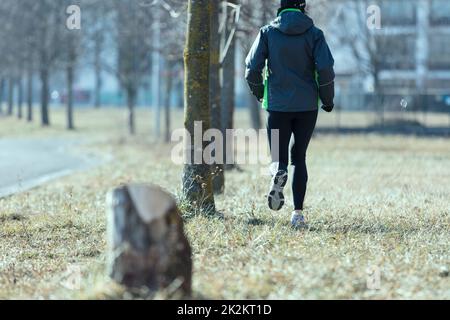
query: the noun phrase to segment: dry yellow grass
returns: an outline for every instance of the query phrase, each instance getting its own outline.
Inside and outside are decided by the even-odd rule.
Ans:
[[[450,254],[450,143],[448,139],[426,139],[409,137],[368,135],[364,136],[316,136],[311,144],[308,156],[310,181],[305,208],[311,224],[311,231],[294,231],[289,226],[290,200],[279,214],[267,210],[264,195],[268,183],[259,166],[243,166],[244,172],[232,171],[226,173],[226,193],[216,198],[217,209],[224,213],[224,219],[197,216],[186,219],[186,232],[193,248],[195,297],[218,298],[259,298],[282,299],[338,298],[374,299],[397,298],[450,299]],[[64,136],[84,139],[87,144],[80,151],[112,154],[113,160],[94,169],[51,182],[38,188],[0,200],[0,298],[91,298],[128,297],[110,284],[105,274],[105,194],[109,188],[127,182],[150,182],[159,184],[178,195],[180,189],[181,167],[170,162],[171,147],[151,140],[151,115],[143,110],[138,112],[138,137],[130,138],[125,134],[123,110],[86,111],[77,112],[78,132],[64,132],[64,115],[60,112],[53,112],[54,127],[45,129],[12,119],[0,118],[0,137],[23,136]],[[79,268],[82,276],[81,289],[68,290],[62,284],[73,266]],[[368,267],[380,269],[381,285],[379,290],[369,290],[366,285]],[[246,127],[247,115],[240,111],[237,115],[238,126]],[[181,115],[177,113],[175,125],[179,127]],[[321,114],[323,120],[329,115]]]

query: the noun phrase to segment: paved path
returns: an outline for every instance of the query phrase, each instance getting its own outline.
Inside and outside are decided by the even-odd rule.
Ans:
[[[18,138],[4,138],[0,140],[0,198],[35,187],[50,180],[70,173],[74,171],[88,168],[98,162],[98,160],[84,155],[78,154],[71,150],[80,142],[73,140],[58,139]]]

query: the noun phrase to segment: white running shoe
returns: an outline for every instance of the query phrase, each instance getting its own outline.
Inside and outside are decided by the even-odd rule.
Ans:
[[[288,178],[288,173],[284,170],[280,170],[275,174],[274,174],[272,179],[270,188],[268,196],[268,205],[271,210],[277,211],[281,209],[285,203],[285,199],[283,193],[283,189],[286,185]]]
[[[308,227],[308,225],[305,217],[302,213],[302,212],[298,210],[293,212],[291,216],[291,226],[297,229],[307,229]]]

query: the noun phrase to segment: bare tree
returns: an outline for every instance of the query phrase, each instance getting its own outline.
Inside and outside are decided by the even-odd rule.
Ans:
[[[67,93],[66,104],[66,128],[69,130],[75,130],[74,117],[74,85],[78,61],[83,51],[83,39],[81,36],[81,31],[76,28],[66,28],[62,34],[62,42],[60,59],[60,63],[66,75],[66,89]],[[64,3],[66,8],[68,8],[75,3],[73,0],[65,0]]]
[[[165,99],[164,106],[164,122],[165,126],[164,135],[164,142],[168,143],[169,141],[170,143],[171,133],[171,97],[173,86],[173,69],[170,65],[167,68],[167,73],[165,77],[166,81],[165,85],[166,89]]]
[[[91,56],[91,63],[93,67],[95,76],[94,99],[94,106],[99,109],[102,105],[101,94],[103,83],[102,73],[104,68],[102,60],[103,60],[103,54],[105,50],[106,40],[109,28],[111,27],[109,21],[111,11],[111,7],[109,2],[102,0],[90,0],[87,12],[90,26],[88,33],[89,42],[88,40],[87,50],[90,50]]]
[[[34,57],[33,52],[34,51],[30,50],[28,51],[29,55],[27,59],[27,91],[27,121],[30,122],[33,120],[33,87],[34,63],[33,65]]]
[[[35,48],[39,45],[37,44],[38,38],[36,34],[36,29],[38,25],[38,22],[34,15],[34,12],[39,4],[34,1],[30,0],[25,0],[26,5],[28,10],[23,10],[23,14],[27,16],[26,17],[27,22],[24,27],[25,29],[24,42],[25,40],[24,49],[24,59],[26,83],[26,92],[27,114],[26,118],[29,123],[33,120],[33,91],[34,77],[36,72],[37,60],[37,56]]]
[[[238,34],[239,44],[244,56],[247,54],[260,28],[267,23],[273,18],[276,11],[276,6],[279,4],[272,1],[263,0],[259,4],[259,6],[256,11],[250,0],[243,0],[241,12],[242,18],[242,23],[239,24]],[[251,123],[253,128],[258,129],[262,127],[261,112],[261,108],[258,102],[248,90],[248,99]]]
[[[209,88],[211,111],[211,124],[212,128],[222,131],[221,89],[220,76],[221,40],[219,30],[219,26],[220,10],[218,1],[211,1],[211,24],[210,22],[211,29],[210,40],[211,44],[210,67],[210,81]],[[224,174],[224,165],[219,163],[214,163],[211,168],[213,175],[213,188],[215,193],[222,193],[224,189],[224,183],[225,179]]]
[[[164,140],[166,143],[170,142],[171,132],[171,100],[177,75],[180,74],[183,68],[183,54],[184,32],[186,29],[186,19],[187,15],[180,14],[186,11],[187,7],[185,2],[165,1],[160,1],[160,28],[161,38],[164,39],[157,48],[153,48],[153,50],[159,50],[160,54],[158,55],[164,62],[165,67],[161,77],[164,82],[164,88],[165,92],[164,97]],[[161,90],[153,90],[158,92]]]
[[[7,115],[11,116],[13,114],[14,102],[14,93],[16,85],[17,85],[18,67],[20,60],[20,51],[22,31],[17,22],[18,13],[20,12],[21,8],[19,3],[15,3],[11,1],[0,2],[0,12],[3,18],[2,23],[2,28],[0,29],[0,33],[2,41],[0,41],[0,49],[2,58],[0,62],[2,75],[8,79],[7,88],[8,86],[7,95]]]
[[[235,26],[235,15],[229,13],[229,5],[234,7],[238,4],[238,0],[223,1],[221,40],[222,53],[221,54],[223,59],[221,73],[222,82],[221,103],[222,114],[221,119],[224,133],[228,129],[234,129],[235,96],[235,73],[236,61],[235,57],[236,53],[236,38],[233,34]],[[224,156],[227,158],[232,158],[229,154],[234,152],[233,142],[228,140],[224,134],[225,148]],[[229,170],[235,166],[231,164],[228,164],[224,167]]]
[[[108,22],[109,22],[111,10],[111,2],[102,0],[83,0],[83,20],[88,27],[84,28],[85,42],[84,47],[86,63],[93,69],[95,78],[94,90],[94,108],[100,108],[102,103],[101,100],[101,94],[103,83],[102,79],[103,65],[103,54],[105,50],[106,38],[109,33],[111,26]]]
[[[73,89],[75,77],[75,71],[77,59],[77,50],[76,46],[77,36],[68,36],[67,50],[66,55],[66,64],[67,98],[67,124],[66,126],[69,131],[75,129],[73,115],[73,110],[74,100]]]
[[[55,66],[60,54],[60,47],[61,33],[64,27],[64,16],[61,12],[61,4],[52,0],[42,0],[35,6],[34,15],[36,26],[35,31],[36,41],[35,41],[38,58],[39,73],[41,84],[41,123],[44,127],[50,125],[49,109],[50,91],[50,78],[52,70]]]
[[[3,77],[1,77],[0,80],[0,116],[3,112],[3,107],[4,95],[5,81]]]
[[[140,5],[139,1],[130,1],[128,2],[117,0],[114,3],[114,8],[116,12],[116,27],[115,40],[117,44],[118,56],[117,68],[115,72],[119,80],[122,87],[126,93],[127,98],[128,118],[128,129],[130,134],[135,134],[135,120],[134,111],[137,101],[138,91],[143,81],[143,77],[148,73],[150,66],[151,40],[147,31],[151,26],[151,8],[144,5]]]
[[[189,0],[188,11],[189,16],[187,29],[186,44],[184,56],[185,66],[185,99],[186,103],[185,108],[185,128],[189,134],[186,138],[188,145],[191,146],[188,151],[188,163],[185,164],[183,174],[183,193],[185,198],[193,208],[197,209],[206,213],[214,213],[215,209],[210,166],[204,161],[203,152],[207,144],[203,142],[201,148],[195,146],[194,139],[195,132],[199,130],[194,126],[202,125],[201,132],[203,137],[204,131],[210,128],[209,74],[210,48],[210,22],[211,8],[209,0]]]
[[[10,117],[13,113],[14,101],[14,92],[15,82],[13,76],[11,76],[9,77],[8,90],[8,108],[7,113]]]
[[[20,119],[22,119],[23,115],[23,108],[22,110],[23,102],[23,92],[24,94],[23,87],[22,73],[21,71],[17,79],[17,117]]]
[[[386,44],[386,37],[367,27],[367,16],[366,11],[368,7],[372,2],[368,0],[348,0],[345,10],[340,10],[337,19],[338,23],[341,27],[336,29],[334,33],[338,38],[339,42],[344,46],[349,47],[353,57],[357,63],[360,74],[371,77],[373,84],[373,92],[376,99],[372,101],[374,109],[377,111],[380,123],[384,122],[384,109],[382,95],[382,88],[380,84],[380,74],[383,62],[386,57],[382,54],[382,49]]]

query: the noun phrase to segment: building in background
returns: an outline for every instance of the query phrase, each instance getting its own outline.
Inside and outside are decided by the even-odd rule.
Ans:
[[[373,105],[387,104],[388,106],[401,97],[407,99],[411,106],[422,109],[436,108],[442,111],[449,109],[450,83],[450,0],[342,0],[335,14],[330,18],[325,30],[336,59],[336,74],[337,101],[345,108],[365,108],[373,97],[377,98]],[[367,27],[367,20],[371,13],[366,10],[372,5],[379,5],[381,17],[381,28],[372,30]]]
[[[421,93],[436,94],[449,94],[450,88],[450,1],[446,0],[385,0],[381,2],[382,28],[377,36],[384,37],[384,44],[381,48],[380,54],[385,57],[380,74],[381,84],[385,92],[394,91],[414,90]]]

